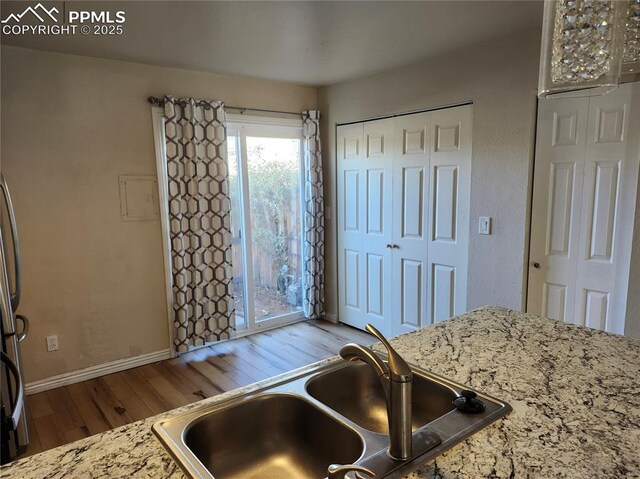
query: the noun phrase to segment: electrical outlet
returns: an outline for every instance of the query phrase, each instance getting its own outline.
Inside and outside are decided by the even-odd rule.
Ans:
[[[58,349],[58,339],[57,335],[53,335],[51,336],[47,336],[46,338],[47,350],[48,352],[57,351]]]

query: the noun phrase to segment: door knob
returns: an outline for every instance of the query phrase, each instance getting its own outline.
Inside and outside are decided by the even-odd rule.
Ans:
[[[393,245],[392,244],[388,244],[387,243],[386,248],[392,249],[393,247]]]
[[[533,266],[535,269],[539,269],[541,268],[541,264],[539,262],[535,262],[534,261]]]

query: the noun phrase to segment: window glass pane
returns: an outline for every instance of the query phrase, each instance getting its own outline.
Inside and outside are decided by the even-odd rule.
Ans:
[[[236,327],[243,328],[246,324],[244,306],[244,262],[242,240],[242,229],[241,202],[238,148],[238,136],[229,134],[227,138],[227,150],[229,173],[229,190],[231,202],[230,221],[231,219],[232,243],[233,273],[234,285],[234,302],[236,314]]]
[[[251,221],[254,287],[255,322],[302,310],[302,279],[300,196],[300,139],[255,137],[248,136],[246,140],[247,148],[247,167],[249,182],[250,217]]]

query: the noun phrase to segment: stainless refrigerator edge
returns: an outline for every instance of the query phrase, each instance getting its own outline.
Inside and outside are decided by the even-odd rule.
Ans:
[[[27,317],[16,313],[20,302],[21,282],[21,269],[18,236],[13,206],[4,176],[0,174],[0,278],[1,350],[0,383],[1,389],[0,402],[1,439],[0,437],[1,465],[9,462],[26,449],[29,441],[26,414],[24,403],[24,384],[20,353],[20,343],[26,339],[29,325]]]

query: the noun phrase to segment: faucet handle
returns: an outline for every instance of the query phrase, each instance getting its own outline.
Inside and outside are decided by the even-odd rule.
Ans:
[[[358,473],[364,474],[372,478],[375,478],[375,473],[368,469],[364,467],[355,465],[342,465],[334,464],[329,466],[327,479],[345,479],[347,474],[350,472],[356,472],[356,478],[362,477]]]
[[[383,344],[387,351],[388,355],[388,364],[391,380],[399,382],[407,382],[411,380],[413,374],[411,369],[403,358],[395,351],[387,340],[380,331],[370,324],[366,324],[365,330],[374,336]]]

